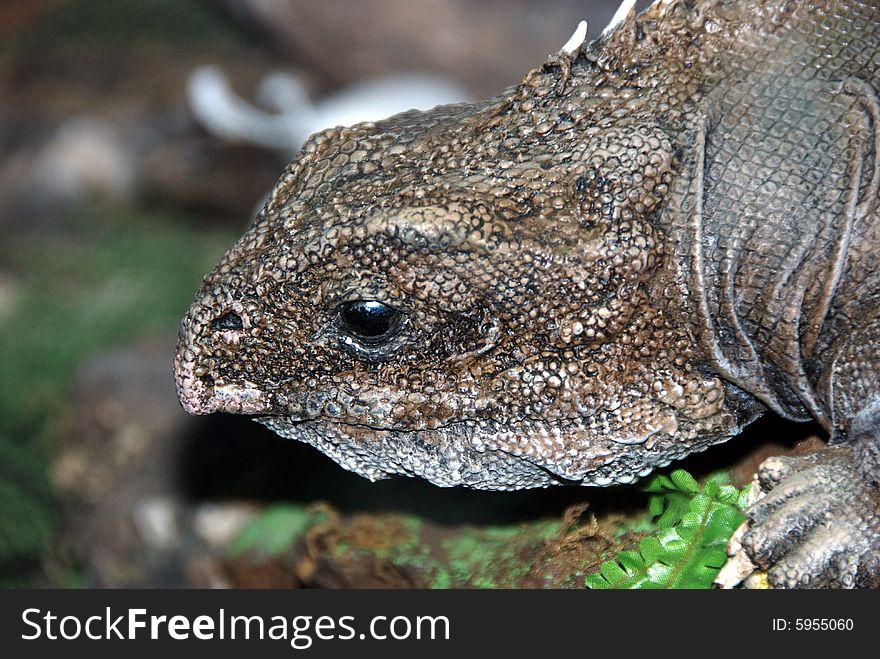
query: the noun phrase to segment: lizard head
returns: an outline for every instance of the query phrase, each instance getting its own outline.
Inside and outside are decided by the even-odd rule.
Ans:
[[[246,413],[283,435],[312,444],[348,468],[375,479],[398,473],[422,476],[438,484],[507,489],[571,482],[602,484],[626,482],[695,449],[694,437],[731,430],[720,381],[692,369],[689,336],[674,314],[677,291],[661,282],[669,259],[655,218],[677,168],[674,145],[662,132],[647,124],[591,123],[581,110],[565,113],[536,101],[533,88],[526,97],[512,93],[485,104],[441,107],[427,113],[409,112],[378,123],[325,131],[313,137],[283,175],[253,225],[207,277],[182,325],[175,366],[179,398],[190,413]]]

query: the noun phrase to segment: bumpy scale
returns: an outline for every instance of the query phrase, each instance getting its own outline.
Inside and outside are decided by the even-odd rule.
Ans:
[[[495,489],[624,483],[733,435],[767,409],[792,419],[818,419],[830,433],[830,447],[809,457],[768,460],[759,476],[767,495],[753,507],[743,547],[776,586],[877,586],[880,581],[880,255],[880,156],[880,4],[850,0],[799,3],[780,0],[661,0],[637,17],[628,4],[598,41],[569,44],[517,86],[484,103],[448,106],[316,134],[282,175],[261,214],[206,279],[183,323],[175,365],[179,397],[189,413],[247,413],[284,436],[312,444],[346,467],[372,479],[407,473],[443,485]]]

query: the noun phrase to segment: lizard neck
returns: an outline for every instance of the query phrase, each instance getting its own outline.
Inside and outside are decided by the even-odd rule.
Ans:
[[[692,308],[695,330],[709,362],[723,377],[752,393],[780,415],[800,421],[813,417],[830,429],[831,405],[820,384],[829,361],[821,356],[847,319],[859,314],[838,311],[842,304],[860,305],[877,291],[876,276],[866,276],[863,259],[865,236],[875,230],[877,193],[880,177],[876,161],[880,109],[870,68],[860,71],[844,65],[853,58],[823,61],[820,74],[810,62],[853,38],[846,23],[829,23],[829,30],[796,29],[801,21],[816,21],[816,16],[794,15],[785,29],[758,44],[745,43],[725,64],[725,82],[706,90],[691,117],[692,126],[680,137],[685,156],[663,219],[678,253],[679,281]],[[853,290],[854,281],[867,290]]]

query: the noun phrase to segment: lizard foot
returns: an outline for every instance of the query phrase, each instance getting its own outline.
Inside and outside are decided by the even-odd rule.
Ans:
[[[764,495],[748,509],[747,529],[741,540],[742,547],[753,564],[766,571],[769,583],[773,588],[833,588],[880,587],[880,486],[863,474],[858,457],[850,444],[830,447],[804,456],[770,458],[761,465],[757,480]]]

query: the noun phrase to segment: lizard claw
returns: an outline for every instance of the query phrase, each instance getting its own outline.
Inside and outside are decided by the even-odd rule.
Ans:
[[[742,544],[749,555],[757,564],[765,568],[775,563],[792,549],[818,526],[826,522],[833,514],[835,503],[833,495],[829,493],[812,494],[809,487],[803,487],[804,476],[808,477],[809,471],[798,479],[785,483],[772,491],[763,499],[749,510],[750,529],[743,537]]]
[[[818,451],[800,456],[777,456],[769,458],[760,465],[757,476],[758,482],[762,491],[767,492],[779,485],[783,480],[794,474],[802,471],[821,461],[822,453]]]
[[[858,551],[851,548],[853,538],[858,537],[859,531],[849,523],[825,525],[808,536],[804,543],[796,546],[778,561],[768,572],[768,580],[773,587],[782,588],[852,588],[857,586],[860,559]]]
[[[769,585],[776,588],[811,588],[822,587],[843,588],[880,586],[880,491],[863,476],[852,445],[830,447],[809,455],[785,458],[771,458],[759,469],[758,482],[765,495],[748,509],[747,530],[741,538],[742,549],[749,560],[758,568],[767,572]]]

